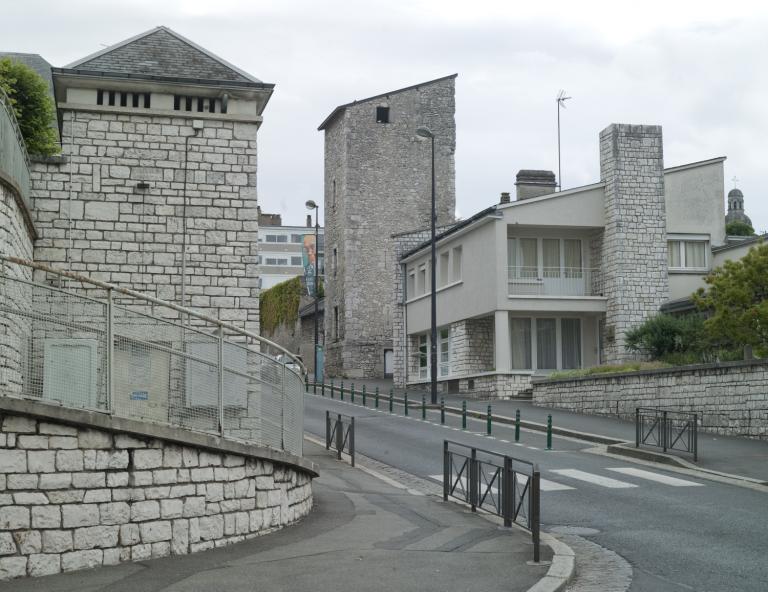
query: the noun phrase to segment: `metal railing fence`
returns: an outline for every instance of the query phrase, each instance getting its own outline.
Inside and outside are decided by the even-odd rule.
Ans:
[[[534,266],[509,266],[508,271],[508,294],[515,296],[538,296],[542,295],[551,296],[590,296],[595,295],[595,289],[593,285],[593,280],[599,269],[576,267],[545,267],[541,268]]]
[[[506,455],[465,445],[444,439],[443,450],[443,497],[446,502],[451,496],[470,505],[472,511],[481,508],[503,518],[505,526],[509,527],[513,522],[531,531],[534,548],[534,561],[539,562],[540,555],[540,473],[536,464]]]
[[[694,463],[698,461],[698,413],[694,413],[651,408],[637,407],[635,415],[636,437],[636,449],[643,445],[661,448],[665,451],[674,450],[693,454]]]
[[[338,461],[342,459],[342,453],[346,452],[350,457],[352,467],[355,466],[355,417],[341,414],[332,414],[326,409],[326,450],[335,449]]]
[[[0,179],[10,182],[19,192],[23,200],[29,209],[30,185],[30,169],[26,146],[8,97],[0,88]]]
[[[302,371],[304,365],[287,351],[257,335],[201,313],[133,291],[79,275],[0,254],[0,394],[41,400],[69,407],[99,411],[116,416],[213,434],[302,455],[304,375],[261,351],[264,346],[287,354]]]

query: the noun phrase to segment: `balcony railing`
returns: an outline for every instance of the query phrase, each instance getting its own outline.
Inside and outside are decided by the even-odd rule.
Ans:
[[[30,182],[29,161],[24,140],[13,112],[8,98],[2,90],[0,90],[0,178],[13,185],[29,209]]]
[[[592,281],[599,270],[587,268],[574,268],[564,267],[554,268],[527,266],[510,266],[508,276],[508,295],[513,296],[596,296]]]

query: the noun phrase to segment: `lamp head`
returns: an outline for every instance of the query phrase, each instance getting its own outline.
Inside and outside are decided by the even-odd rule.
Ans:
[[[312,200],[308,200],[305,204],[307,209],[309,210],[313,210],[318,208],[317,204]]]
[[[422,137],[434,139],[434,134],[426,127],[419,127],[416,131],[416,135]]]

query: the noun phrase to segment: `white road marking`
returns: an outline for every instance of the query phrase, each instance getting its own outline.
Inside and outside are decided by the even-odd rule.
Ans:
[[[542,492],[572,490],[576,488],[567,485],[540,478],[540,488]],[[437,475],[430,475],[430,478],[440,483],[444,482],[442,473]],[[524,485],[527,480],[527,476],[517,474],[517,480],[519,484]],[[466,488],[466,480],[462,477],[459,483],[462,488]],[[497,493],[497,489],[492,487],[491,490],[494,495]]]
[[[625,467],[627,468],[608,468],[607,470],[617,472],[631,476],[652,481],[676,487],[691,487],[704,486],[702,484],[673,477],[635,468]]]
[[[635,488],[637,485],[598,475],[574,469],[558,469],[556,470],[551,470],[551,472],[570,478],[587,482],[600,486],[608,488]]]
[[[507,441],[509,440],[501,439],[500,442],[504,443],[508,443],[507,444],[511,442]]]

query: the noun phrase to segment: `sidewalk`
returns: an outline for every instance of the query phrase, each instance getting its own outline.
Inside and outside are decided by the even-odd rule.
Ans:
[[[462,401],[466,400],[468,409],[485,413],[490,402],[493,415],[514,418],[517,408],[521,413],[521,420],[543,424],[546,424],[547,416],[551,413],[554,427],[604,436],[635,443],[635,423],[614,417],[587,415],[569,411],[537,406],[526,400],[488,400],[465,399],[459,395],[438,395],[445,398],[446,406],[461,407]],[[699,431],[699,461],[695,464],[702,469],[746,477],[768,482],[768,440],[759,441],[751,439],[717,435]],[[382,393],[388,394],[392,384],[392,380],[355,380],[358,390],[364,384],[370,393],[377,385]],[[409,389],[409,393],[418,393],[418,401],[424,390]],[[679,454],[680,458],[693,462],[691,455]],[[403,389],[394,389],[395,395],[402,395]],[[649,448],[649,450],[661,452],[661,449]],[[345,381],[345,386],[349,387],[350,381]]]
[[[340,592],[410,590],[429,592],[476,590],[526,591],[548,573],[548,565],[527,565],[533,554],[529,535],[515,529],[503,529],[453,503],[445,503],[433,496],[413,495],[334,458],[322,448],[305,441],[305,456],[319,465],[321,477],[314,481],[315,509],[304,521],[283,531],[246,542],[201,553],[54,576],[10,581],[0,585],[1,591],[68,592],[94,591],[124,592],[224,590],[229,592],[280,591]],[[551,550],[542,544],[542,560],[550,560]]]

